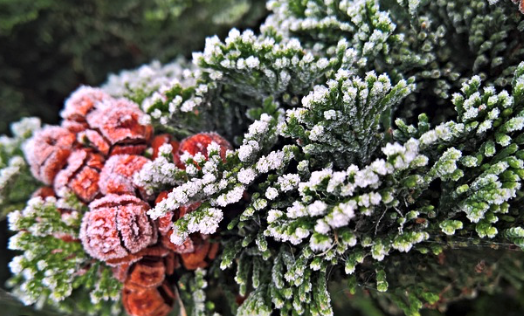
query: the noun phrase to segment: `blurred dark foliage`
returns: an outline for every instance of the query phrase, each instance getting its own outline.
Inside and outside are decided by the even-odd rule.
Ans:
[[[56,123],[65,98],[80,84],[100,85],[109,73],[138,66],[155,59],[165,63],[180,55],[189,57],[193,51],[202,50],[205,36],[217,34],[223,37],[232,26],[240,28],[255,27],[266,14],[264,0],[146,0],[0,0],[0,135],[8,132],[9,123],[15,121],[24,116],[37,116],[47,123]]]
[[[439,288],[439,300],[433,304],[424,303],[420,316],[491,316],[495,315],[520,316],[524,310],[524,291],[521,281],[524,277],[521,272],[524,261],[524,253],[520,250],[503,247],[483,247],[476,245],[470,245],[457,248],[448,248],[439,255],[416,255],[409,257],[394,255],[384,261],[384,266],[387,271],[389,288],[387,293],[379,293],[373,284],[359,284],[355,287],[351,282],[343,281],[341,271],[332,270],[331,274],[335,276],[330,283],[331,298],[334,309],[334,315],[371,316],[410,315],[419,315],[417,310],[405,312],[399,306],[399,300],[406,306],[410,298],[406,297],[404,289],[415,286],[426,288],[430,287]]]

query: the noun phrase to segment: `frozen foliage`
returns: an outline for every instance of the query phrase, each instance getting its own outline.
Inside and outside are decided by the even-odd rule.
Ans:
[[[329,266],[342,266],[347,274],[354,275],[362,263],[375,268],[375,287],[385,292],[389,286],[381,263],[400,253],[439,253],[439,248],[428,248],[428,243],[461,231],[474,231],[478,238],[497,240],[511,238],[519,245],[520,233],[498,218],[498,214],[506,214],[520,187],[519,131],[523,128],[518,114],[522,106],[517,54],[522,56],[520,20],[508,6],[476,1],[474,5],[456,0],[453,7],[443,2],[397,1],[386,13],[377,1],[269,1],[268,7],[274,12],[263,25],[261,34],[232,30],[223,42],[215,37],[208,39],[204,53],[194,54],[194,62],[199,68],[194,90],[173,89],[174,94],[160,100],[148,111],[153,118],[179,130],[191,130],[188,123],[195,112],[175,116],[169,113],[171,103],[197,110],[204,127],[223,131],[231,138],[243,133],[235,150],[227,153],[225,161],[212,156],[205,162],[187,155],[181,159],[199,167],[182,170],[167,154],[146,165],[134,181],[152,191],[175,185],[173,192],[148,213],[154,218],[195,202],[204,202],[197,210],[176,221],[172,242],[181,243],[189,233],[200,231],[213,232],[231,205],[242,205],[242,213],[227,226],[241,237],[226,241],[221,266],[225,270],[238,258],[235,280],[244,294],[251,284],[253,291],[237,313],[267,313],[274,308],[301,313],[307,305],[313,314],[330,314],[328,295],[310,295],[313,280],[321,282]],[[436,114],[443,123],[431,126],[427,115],[420,115],[418,125],[412,125],[412,110],[425,111],[430,99],[444,106]],[[293,251],[269,249],[267,238],[293,245]],[[256,286],[255,274],[262,279],[266,268],[272,271],[270,285]],[[464,32],[469,43],[458,44],[452,54],[446,39],[462,38]],[[474,63],[459,62],[458,55],[462,49],[476,55]],[[247,262],[260,255],[267,267]],[[431,290],[412,295],[430,295]],[[430,187],[434,183],[440,183],[440,188]],[[462,94],[452,93],[462,87]]]
[[[119,300],[120,284],[111,277],[110,270],[97,264],[91,264],[91,258],[87,255],[78,239],[80,224],[84,210],[77,208],[66,211],[57,208],[56,205],[81,205],[74,196],[70,195],[63,201],[58,201],[51,196],[45,200],[39,197],[29,200],[27,206],[21,211],[14,211],[9,214],[9,228],[18,233],[10,239],[9,250],[20,250],[24,252],[12,260],[9,266],[14,275],[9,281],[10,286],[14,286],[14,293],[27,305],[39,302],[58,306],[65,312],[81,311],[94,313],[102,315],[119,314],[120,308],[115,302]],[[78,291],[73,302],[69,297],[73,291]]]
[[[1,216],[5,216],[6,213],[17,207],[22,207],[29,196],[36,187],[36,181],[30,175],[29,166],[23,157],[22,146],[23,142],[32,136],[34,132],[41,129],[41,124],[39,119],[35,118],[26,118],[18,122],[12,124],[11,127],[13,137],[8,137],[4,135],[0,136],[0,202]]]
[[[326,1],[270,0],[267,6],[275,13],[266,20],[266,27],[271,27],[299,39],[304,46],[328,55],[331,62],[361,73],[373,70],[379,73],[387,73],[394,78],[404,77],[408,74],[416,76],[418,89],[436,97],[436,103],[443,103],[464,80],[476,74],[486,77],[489,82],[507,88],[524,51],[524,47],[518,44],[524,40],[522,33],[522,17],[508,0],[495,2],[485,0],[465,1],[412,1],[402,0],[390,2],[371,0],[354,1],[348,0]],[[403,107],[403,115],[412,116],[415,109],[427,109],[430,105],[428,96],[412,95]],[[438,115],[449,115],[453,113],[444,111]]]
[[[0,169],[0,187],[2,188],[1,192],[2,191],[6,190],[10,183],[21,173],[22,169],[26,166],[25,162],[23,158],[19,156],[15,156],[8,161],[4,164],[2,169]],[[0,204],[3,204],[5,199],[4,194],[1,194]]]
[[[189,87],[195,85],[195,75],[191,64],[181,59],[179,59],[169,64],[163,65],[157,61],[142,66],[136,70],[128,71],[123,71],[117,75],[116,74],[110,75],[107,81],[102,88],[111,95],[117,97],[125,97],[137,101],[142,104],[143,109],[147,109],[147,105],[152,101],[146,101],[144,97],[150,97],[150,95],[157,91],[163,91],[178,84],[184,87]]]
[[[363,80],[353,76],[348,70],[339,70],[333,79],[327,81],[327,86],[315,86],[312,91],[302,99],[301,106],[287,111],[286,118],[286,124],[281,127],[284,135],[295,139],[299,139],[306,153],[317,157],[321,161],[329,156],[329,161],[333,162],[342,168],[349,162],[356,162],[360,164],[368,162],[371,155],[375,150],[381,139],[379,132],[381,115],[386,111],[390,111],[392,106],[397,104],[407,95],[414,90],[413,78],[408,82],[402,80],[393,87],[387,75],[378,76],[373,72],[369,72]]]
[[[107,92],[116,97],[126,97],[138,103],[143,111],[148,114],[142,118],[142,123],[148,123],[153,120],[164,126],[170,121],[175,127],[186,128],[198,124],[192,114],[194,109],[202,102],[202,98],[192,98],[194,93],[201,94],[207,92],[207,85],[197,86],[197,80],[200,74],[199,70],[183,59],[179,59],[169,64],[163,65],[156,61],[133,71],[124,71],[117,75],[111,75],[103,88]],[[185,118],[185,122],[180,122]]]

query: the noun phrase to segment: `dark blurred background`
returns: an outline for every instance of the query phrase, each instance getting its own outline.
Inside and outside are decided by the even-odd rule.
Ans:
[[[109,73],[138,66],[156,59],[162,62],[168,62],[180,55],[190,57],[191,52],[201,50],[206,36],[217,34],[223,37],[232,26],[240,28],[256,27],[266,14],[264,0],[104,0],[0,0],[0,108],[2,113],[0,117],[0,134],[7,133],[10,123],[24,116],[38,116],[48,123],[56,123],[64,100],[78,85],[85,84],[97,86],[104,82]]]

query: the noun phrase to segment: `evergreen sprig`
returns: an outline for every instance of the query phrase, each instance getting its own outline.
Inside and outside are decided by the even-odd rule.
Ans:
[[[64,200],[58,201],[52,197],[44,199],[38,197],[31,199],[23,210],[9,213],[9,222],[10,230],[17,232],[10,240],[9,249],[23,252],[11,261],[10,268],[14,275],[9,281],[15,295],[27,305],[36,304],[41,307],[45,304],[53,305],[63,312],[70,313],[95,313],[101,315],[117,315],[121,313],[120,300],[121,283],[114,278],[110,269],[102,264],[94,261],[88,256],[78,238],[82,216],[86,209],[78,208],[79,204],[74,195],[70,194]]]

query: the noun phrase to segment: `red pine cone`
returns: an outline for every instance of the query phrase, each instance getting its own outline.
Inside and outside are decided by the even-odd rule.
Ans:
[[[168,143],[172,146],[172,150],[173,158],[176,153],[177,153],[179,146],[179,142],[173,140],[171,136],[167,134],[162,134],[154,137],[151,142],[151,146],[153,150],[151,159],[153,159],[153,160],[157,158],[159,154],[159,148],[163,145]]]
[[[94,109],[97,104],[111,99],[111,97],[101,89],[84,86],[81,86],[66,100],[64,109],[61,113],[61,116],[67,121],[80,123],[85,124],[86,120],[86,116],[90,111]]]
[[[113,147],[111,154],[140,154],[146,149],[147,143],[151,136],[153,131],[151,125],[143,125],[139,124],[140,118],[143,114],[136,104],[124,99],[113,99],[112,102],[106,102],[89,113],[86,117],[90,129],[98,131],[107,141],[107,143]]]
[[[65,107],[61,114],[64,119],[61,125],[74,133],[78,133],[79,140],[84,144],[93,148],[106,156],[110,153],[112,154],[140,154],[146,149],[148,140],[151,136],[153,130],[151,125],[143,125],[139,123],[140,119],[143,114],[136,104],[125,99],[114,99],[100,89],[88,87],[81,87],[74,92],[66,102]]]
[[[130,282],[126,282],[124,285],[122,298],[123,304],[127,312],[131,316],[164,316],[170,313],[174,305],[176,298],[175,293],[167,281],[164,281],[160,287],[153,288],[138,286]]]
[[[177,155],[175,155],[175,163],[180,169],[185,169],[185,164],[180,160],[180,156],[187,152],[193,156],[198,153],[203,154],[207,159],[208,157],[207,146],[213,142],[217,143],[220,147],[220,156],[224,161],[226,156],[226,151],[232,149],[230,143],[221,136],[216,133],[199,133],[182,140],[178,149]]]
[[[72,152],[76,143],[76,138],[74,134],[64,128],[56,126],[49,126],[37,132],[25,145],[24,150],[25,156],[31,168],[31,171],[35,178],[48,185],[53,184],[53,181],[58,172],[66,165],[68,158]]]
[[[111,259],[120,258],[136,253],[150,245],[155,244],[157,240],[157,230],[153,221],[146,215],[149,205],[135,196],[129,195],[118,195],[110,194],[100,199],[96,200],[89,205],[90,211],[85,214],[82,221],[80,236],[85,250],[93,257],[103,261]]]
[[[72,153],[68,159],[67,167],[61,170],[57,175],[54,182],[55,191],[60,194],[61,190],[66,187],[70,189],[84,202],[91,202],[99,193],[99,183],[100,173],[104,165],[104,158],[99,154],[94,153],[88,149],[78,149]]]
[[[132,155],[116,155],[110,157],[105,164],[100,175],[100,182],[99,180],[100,191],[104,194],[130,194],[135,195],[137,190],[142,189],[136,187],[133,182],[133,174],[140,171],[144,164],[150,160],[142,156]],[[143,197],[145,197],[145,192],[141,192]]]

